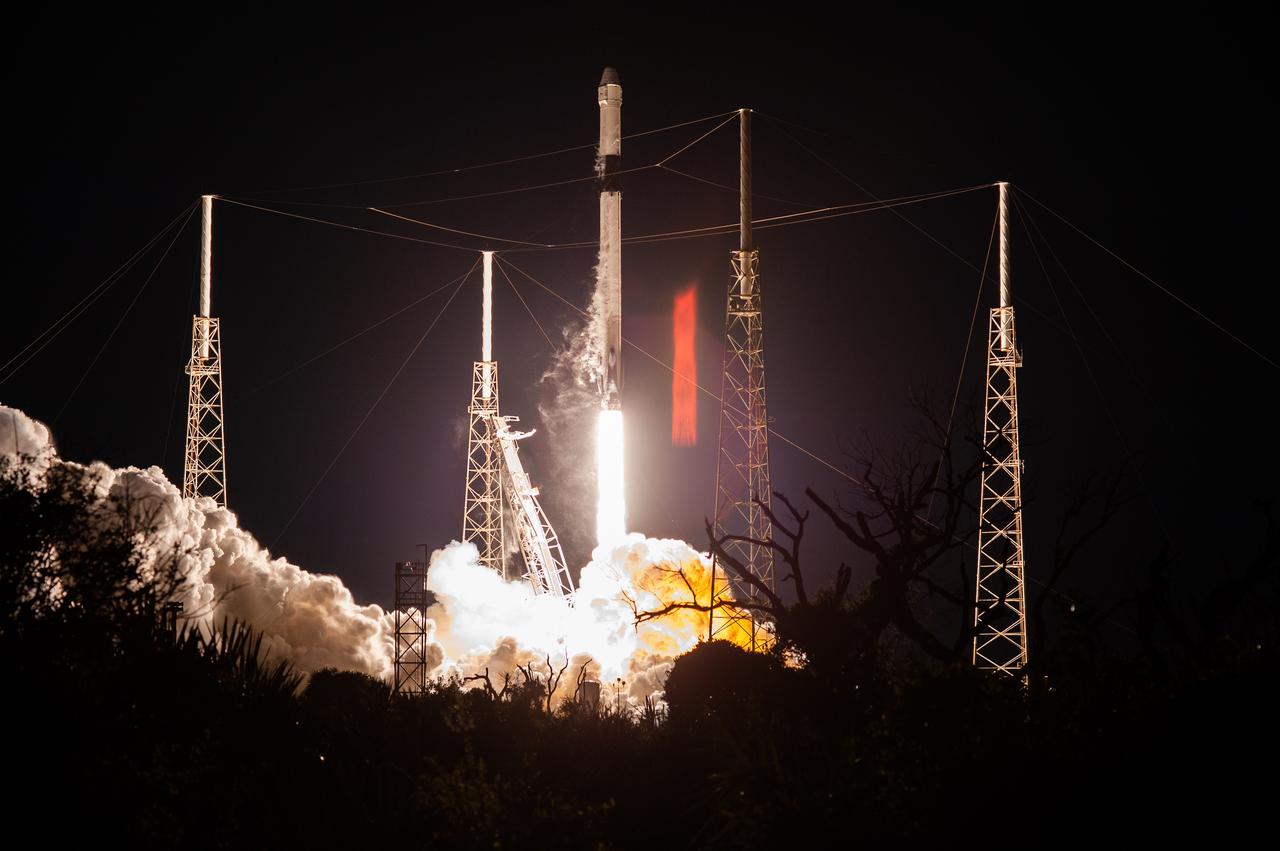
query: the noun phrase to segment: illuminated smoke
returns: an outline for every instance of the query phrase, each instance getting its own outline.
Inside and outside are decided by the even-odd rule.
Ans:
[[[488,670],[491,682],[500,689],[504,673],[521,682],[517,666],[531,665],[536,674],[544,673],[548,656],[556,671],[568,662],[554,704],[570,698],[584,664],[590,679],[626,683],[621,699],[632,706],[660,693],[676,656],[693,648],[708,632],[708,615],[687,609],[635,625],[635,612],[655,611],[670,603],[707,602],[711,590],[708,558],[683,542],[620,532],[605,546],[597,547],[580,575],[572,606],[551,596],[535,596],[526,581],[505,581],[495,572],[479,565],[474,545],[454,542],[432,553],[427,584],[438,600],[426,613],[427,661],[432,677],[473,676]],[[19,411],[0,405],[0,455],[39,455],[27,468],[36,479],[55,464],[90,470],[98,476],[100,500],[119,500],[127,493],[140,511],[155,511],[154,556],[179,551],[184,615],[208,624],[231,616],[263,632],[265,648],[275,657],[289,660],[306,674],[329,666],[391,679],[394,635],[392,615],[376,605],[359,605],[339,577],[312,573],[271,554],[237,523],[236,515],[207,498],[185,499],[158,467],[113,469],[99,462],[83,466],[58,457],[48,428]],[[621,412],[617,414],[614,440],[621,442]]]
[[[239,528],[235,514],[219,507],[209,498],[186,499],[159,467],[114,469],[100,462],[84,465],[58,458],[48,429],[21,412],[0,405],[0,453],[14,456],[15,445],[22,454],[39,454],[40,460],[30,468],[37,477],[56,465],[88,471],[97,478],[96,494],[102,506],[121,502],[127,495],[139,518],[156,524],[150,559],[180,552],[178,570],[183,579],[179,593],[186,615],[209,625],[230,617],[248,623],[264,633],[263,645],[273,656],[291,661],[305,674],[330,666],[382,677],[390,676],[393,629],[390,615],[376,605],[358,605],[339,577],[308,572],[282,558],[274,558],[251,534]]]
[[[697,297],[696,286],[691,286],[676,296],[673,309],[673,331],[674,351],[672,385],[672,444],[681,447],[695,446],[697,441],[697,394],[696,379],[697,375],[695,337],[696,331]]]
[[[518,666],[533,664],[535,673],[545,671],[548,656],[556,672],[568,661],[569,667],[554,698],[556,703],[573,697],[577,671],[587,662],[590,677],[609,684],[621,679],[627,684],[621,698],[631,706],[660,694],[675,657],[693,648],[708,633],[708,614],[692,609],[678,609],[662,617],[635,624],[635,611],[655,611],[670,603],[707,602],[710,591],[710,561],[683,541],[647,538],[632,532],[610,547],[598,547],[581,575],[572,607],[552,596],[535,596],[527,582],[505,581],[495,572],[479,564],[475,546],[456,542],[432,553],[427,582],[439,601],[426,612],[430,632],[444,654],[435,676],[472,676],[487,671],[494,688],[500,688],[504,674],[519,679]]]

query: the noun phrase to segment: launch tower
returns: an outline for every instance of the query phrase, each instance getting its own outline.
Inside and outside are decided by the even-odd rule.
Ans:
[[[184,461],[183,496],[188,497],[209,496],[222,508],[227,505],[227,492],[219,318],[211,316],[212,239],[212,195],[203,195],[202,200],[202,235],[200,269],[200,295],[199,314],[193,317],[191,357],[185,372],[190,376]]]
[[[503,547],[503,517],[501,483],[501,456],[496,432],[499,415],[497,364],[492,355],[492,273],[493,251],[484,251],[483,256],[483,291],[482,360],[473,363],[471,402],[468,409],[469,419],[468,456],[464,504],[463,541],[474,543],[478,549],[480,564],[495,570],[506,578],[505,555]]]
[[[984,415],[984,459],[981,477],[979,534],[975,590],[973,664],[980,668],[1017,675],[1027,662],[1021,485],[1022,461],[1020,456],[1017,387],[1016,375],[1022,360],[1017,345],[1009,276],[1008,219],[1007,214],[1008,184],[998,183],[999,274],[1000,306],[990,310]]]
[[[761,542],[771,539],[771,524],[763,507],[771,506],[761,291],[758,276],[758,251],[753,247],[751,225],[751,111],[743,108],[740,113],[740,248],[731,254],[732,274],[728,289],[716,481],[715,537],[733,535],[757,541],[725,540],[724,550],[768,587],[774,588],[773,553]],[[709,639],[746,640],[753,649],[761,648],[767,640],[749,611],[727,605],[714,607],[727,599],[754,600],[759,593],[713,556]]]

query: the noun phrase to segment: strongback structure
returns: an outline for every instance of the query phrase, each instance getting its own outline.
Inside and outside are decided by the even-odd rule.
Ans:
[[[500,415],[497,365],[492,352],[492,250],[483,253],[482,360],[473,363],[471,401],[469,411],[468,459],[464,500],[463,540],[476,545],[480,563],[509,579],[505,543],[507,535],[519,549],[527,570],[522,575],[538,594],[551,594],[571,601],[573,583],[556,534],[538,502],[539,489],[532,484],[520,460],[516,442],[534,433],[513,431],[509,426],[519,418]],[[511,519],[504,521],[504,497]]]
[[[761,542],[771,539],[771,524],[762,506],[771,506],[771,495],[763,340],[763,321],[757,250],[753,247],[751,228],[751,111],[742,108],[740,115],[740,249],[732,253],[732,277],[728,290],[716,480],[715,537],[729,535],[754,540],[727,540],[723,550],[771,589],[775,587],[772,550]],[[709,638],[745,641],[755,650],[768,642],[750,611],[728,605],[716,606],[727,599],[754,601],[759,593],[713,555]]]
[[[427,635],[424,613],[429,603],[426,586],[427,564],[423,562],[396,562],[395,567],[395,607],[394,611],[395,639],[394,693],[421,694],[427,690],[429,669],[426,657]]]
[[[493,252],[487,250],[483,255],[483,305],[482,360],[473,364],[471,402],[469,408],[468,456],[464,505],[463,541],[475,543],[481,564],[495,570],[506,578],[505,557],[503,546],[503,511],[501,485],[502,459],[498,445],[496,431],[499,415],[497,365],[492,356],[492,272]]]
[[[975,590],[973,664],[980,668],[1019,676],[1027,661],[1021,481],[1022,465],[1019,443],[1017,371],[1021,364],[1010,292],[1007,202],[1008,183],[998,183],[999,272],[1000,306],[990,310],[984,415],[984,459],[981,477],[979,534]]]
[[[219,319],[210,315],[212,266],[212,195],[203,195],[202,200],[202,234],[200,272],[200,297],[199,314],[193,317],[191,357],[186,371],[189,376],[186,437],[184,460],[183,493],[185,497],[210,496],[221,508],[227,505],[227,489]]]

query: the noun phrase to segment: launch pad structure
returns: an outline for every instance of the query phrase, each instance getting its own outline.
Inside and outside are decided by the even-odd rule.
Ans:
[[[430,668],[427,661],[427,633],[425,612],[433,596],[426,589],[427,562],[408,561],[395,563],[395,589],[394,620],[395,646],[393,691],[397,694],[420,694],[427,692]]]
[[[221,355],[220,319],[211,315],[212,253],[212,216],[214,195],[205,195],[201,197],[202,215],[202,235],[200,259],[200,295],[199,314],[193,317],[191,356],[186,370],[189,380],[183,486],[183,497],[211,496],[220,508],[227,506],[227,490]]]
[[[979,527],[973,622],[972,663],[978,668],[1019,676],[1028,662],[1025,598],[1021,479],[1023,466],[1020,450],[1017,386],[1017,371],[1023,361],[1017,345],[1009,272],[1008,184],[998,183],[999,275],[999,306],[991,309],[989,315]]]

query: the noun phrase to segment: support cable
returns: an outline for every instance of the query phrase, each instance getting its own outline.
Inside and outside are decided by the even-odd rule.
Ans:
[[[971,316],[971,320],[948,416],[944,439],[949,442],[968,357],[970,352],[985,283],[991,251],[999,220],[998,213],[994,218],[991,230]],[[936,486],[942,470],[942,453],[940,453],[938,467],[935,473],[934,483],[926,513],[931,519],[933,506],[937,495]],[[943,453],[947,450],[944,446]]]
[[[883,200],[831,206],[754,220],[753,227],[758,230],[795,225],[892,208],[896,206],[920,203],[989,188],[993,183]],[[538,243],[457,229],[403,216],[377,208],[361,208],[425,227],[462,234],[490,241],[505,242],[523,246],[504,250],[506,254],[535,251],[598,248],[598,240],[569,243]],[[470,252],[476,251],[473,247],[417,238],[284,211],[219,196],[220,200],[261,211],[301,220],[389,238]],[[723,236],[737,231],[740,224],[734,223],[625,237],[623,244],[641,244],[695,238]],[[964,261],[978,272],[977,267]]]
[[[503,263],[499,254],[494,254],[495,259],[499,261],[499,270],[511,288],[542,335],[546,340],[551,350],[555,352],[555,345],[550,336],[536,316],[521,293],[503,267]]]
[[[664,165],[661,165],[661,169],[679,176],[737,194],[741,191],[738,187],[720,183]],[[765,194],[753,191],[753,198],[761,198],[790,205],[808,208],[818,206],[811,202],[802,202]]]
[[[245,392],[241,398],[248,397],[288,377],[370,332],[407,311],[462,281],[474,271],[480,260],[476,260],[468,270],[461,275],[417,298],[359,331],[300,363],[285,372],[258,385]]]
[[[1144,272],[1039,200],[1019,186],[1018,191],[1082,236],[1141,278],[1253,354],[1273,368],[1280,369],[1280,364],[1270,358],[1169,289],[1158,282]]]
[[[190,214],[199,202],[198,200],[181,211],[120,266],[22,349],[0,366],[1,373],[39,343],[38,347],[0,379],[0,385],[9,380],[32,359],[100,298],[116,283],[186,214]]]
[[[1024,207],[1022,212],[1061,272],[1085,307],[1103,335],[1124,364],[1133,382],[1142,389],[1166,427],[1171,431],[1179,430],[1169,418],[1161,402],[1153,391],[1140,377],[1131,359],[1127,357],[1119,344],[1104,324],[1101,317],[1091,304],[1062,261],[1028,209]]]
[[[475,251],[470,247],[417,238],[386,232],[373,230],[352,225],[302,215],[285,211],[268,208],[222,196],[217,196],[224,202],[265,212],[309,222],[327,225],[343,229],[374,235],[378,235],[405,241],[470,252]]]
[[[273,550],[328,475],[396,381],[422,344],[466,283],[465,277],[457,285],[449,298],[403,360],[381,392],[366,412],[350,435],[329,463],[272,542],[270,546]]]
[[[298,187],[274,189],[259,189],[250,191],[244,194],[260,195],[310,191],[321,189],[345,188],[406,181],[436,176],[457,174],[550,157],[577,151],[596,148],[596,142],[566,147],[549,151],[465,166],[456,167],[409,175]],[[664,132],[714,120],[737,112],[731,111],[694,119],[663,127],[622,136],[623,139],[632,139]]]
[[[1171,545],[1175,544],[1168,527],[1147,485],[1141,469],[1132,453],[1116,418],[1108,403],[1095,373],[1071,325],[1062,302],[1053,283],[1034,239],[1029,242],[1047,283],[1063,318],[1071,332],[1071,338],[1083,363],[1108,419],[1116,435],[1127,462],[1133,469],[1167,543]],[[1012,198],[1014,208],[1028,235],[1032,233],[1016,194]]]
[[[141,285],[92,359],[89,363],[53,418],[50,425],[55,426],[110,343],[155,275],[194,214],[196,208],[193,204],[187,217],[177,229],[153,268]]]
[[[693,147],[736,119],[739,111],[735,110],[723,121],[697,138],[666,157],[655,164],[656,167],[662,167],[668,162]]]

